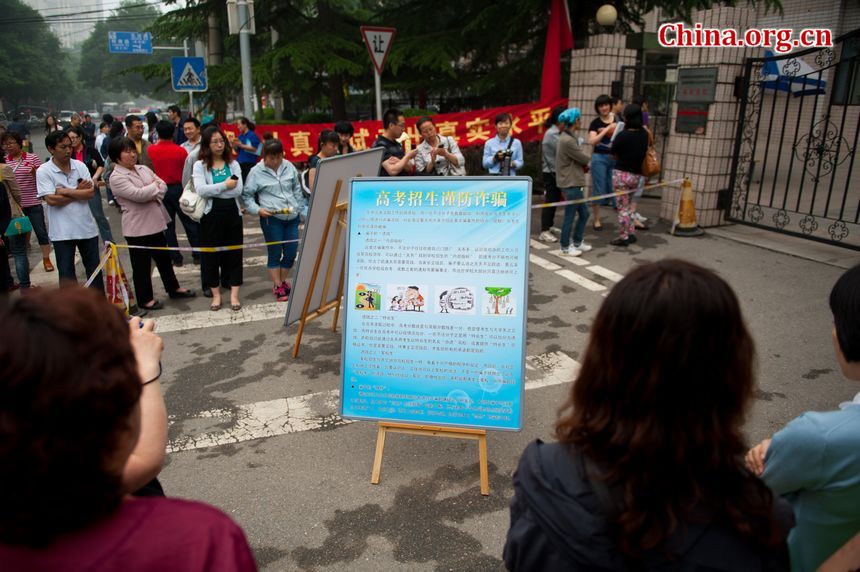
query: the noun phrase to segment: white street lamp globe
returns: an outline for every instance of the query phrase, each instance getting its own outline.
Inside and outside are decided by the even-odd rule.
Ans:
[[[599,8],[596,14],[596,19],[599,25],[604,26],[614,26],[617,19],[617,10],[610,4],[605,4]]]

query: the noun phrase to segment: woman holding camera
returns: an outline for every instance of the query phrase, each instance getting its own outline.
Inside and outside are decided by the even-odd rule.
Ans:
[[[790,505],[777,497],[744,464],[745,445],[742,425],[755,393],[755,349],[736,296],[728,284],[711,271],[685,261],[668,259],[636,267],[612,289],[595,317],[581,369],[555,424],[556,443],[533,442],[526,448],[513,478],[515,494],[504,557],[508,570],[587,571],[644,570],[773,571],[789,569],[786,537],[795,520]]]
[[[242,206],[240,201],[243,185],[242,173],[239,163],[233,159],[227,138],[221,128],[206,130],[200,142],[199,158],[193,168],[193,178],[195,191],[207,201],[200,223],[200,247],[221,247],[243,245]],[[239,289],[243,281],[242,248],[223,251],[201,253],[201,268],[204,285],[212,289],[211,311],[221,310],[222,300],[220,289],[221,283],[230,288],[231,310],[240,311]]]
[[[0,465],[8,469],[0,472],[0,561],[4,570],[62,570],[66,572],[147,572],[153,570],[182,570],[188,572],[249,572],[257,569],[242,530],[225,513],[203,503],[160,497],[143,498],[127,496],[158,474],[164,461],[168,421],[160,388],[162,341],[154,332],[154,322],[132,318],[130,322],[97,291],[75,287],[42,291],[0,308],[0,397]]]

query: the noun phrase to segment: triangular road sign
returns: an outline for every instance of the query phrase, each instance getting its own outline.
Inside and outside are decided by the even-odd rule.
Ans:
[[[192,88],[204,86],[204,82],[193,68],[189,62],[185,66],[181,75],[176,84],[181,87],[187,87]]]
[[[361,33],[376,70],[381,75],[392,44],[396,35],[396,28],[361,26]]]

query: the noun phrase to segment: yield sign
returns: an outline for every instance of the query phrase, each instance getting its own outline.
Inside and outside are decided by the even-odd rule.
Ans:
[[[396,34],[396,28],[361,26],[361,33],[376,70],[381,75],[387,57]]]

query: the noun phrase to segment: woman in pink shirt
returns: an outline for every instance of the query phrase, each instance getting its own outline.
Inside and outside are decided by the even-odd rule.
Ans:
[[[3,150],[6,154],[6,163],[11,167],[21,192],[21,206],[25,216],[29,218],[42,252],[44,269],[48,272],[54,271],[54,267],[50,258],[51,247],[46,225],[44,211],[40,200],[37,196],[35,172],[42,163],[36,154],[23,152],[23,140],[19,133],[11,132],[5,132],[0,140]]]
[[[242,530],[225,513],[203,503],[158,497],[139,498],[126,495],[157,474],[163,462],[167,437],[167,418],[160,387],[162,340],[154,331],[154,322],[132,318],[130,322],[96,290],[75,287],[40,292],[18,299],[0,310],[0,430],[0,492],[0,568],[11,571],[118,572],[253,572],[257,568]]]
[[[110,179],[112,191],[122,211],[122,225],[123,233],[129,245],[145,247],[167,247],[167,241],[164,232],[170,219],[162,202],[168,186],[150,168],[137,164],[137,153],[134,141],[126,137],[112,140],[108,148],[109,156],[115,167]],[[170,298],[190,298],[195,296],[193,291],[180,287],[167,251],[141,248],[129,248],[134,286],[140,308],[151,310],[161,309],[163,305],[153,297],[151,274],[151,261],[155,262],[166,292]]]

